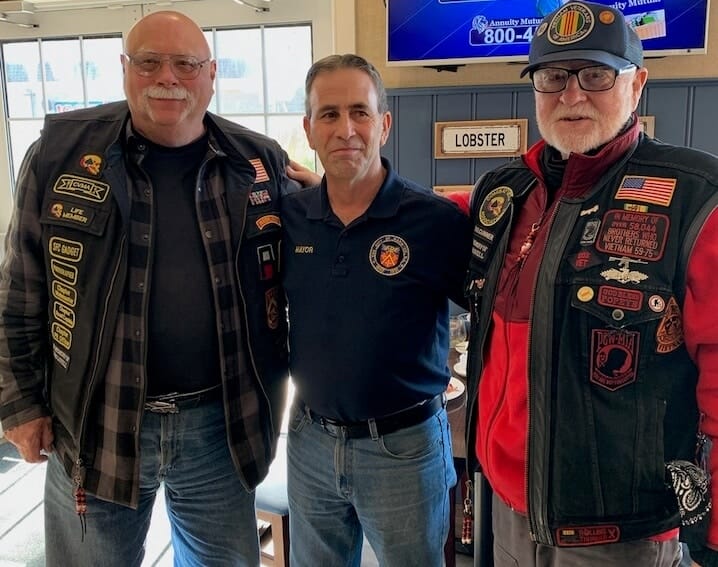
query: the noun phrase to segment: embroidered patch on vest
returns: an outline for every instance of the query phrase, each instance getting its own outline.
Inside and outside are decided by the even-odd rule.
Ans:
[[[254,167],[255,173],[255,183],[268,182],[270,178],[262,161],[258,158],[254,158],[247,161]]]
[[[279,287],[275,286],[265,292],[265,303],[267,323],[268,328],[275,331],[279,325],[280,310],[279,309]]]
[[[572,267],[577,271],[581,271],[594,266],[601,264],[600,258],[590,249],[584,249],[566,259]]]
[[[251,206],[255,206],[271,202],[271,197],[269,191],[266,189],[252,190],[249,195],[249,202]]]
[[[583,231],[580,240],[580,244],[583,246],[589,246],[594,244],[598,235],[599,230],[601,223],[600,219],[595,218],[591,218],[585,223]]]
[[[77,298],[77,292],[74,287],[66,286],[61,282],[54,279],[51,283],[51,291],[54,298],[72,307],[76,306]]]
[[[56,322],[53,322],[51,328],[51,335],[53,340],[59,344],[59,345],[67,350],[71,350],[72,340],[72,332],[68,329],[62,325]]]
[[[605,214],[600,232],[596,244],[597,250],[615,256],[634,258],[646,261],[656,261],[661,259],[664,253],[670,222],[668,216],[661,214],[632,212],[614,209],[609,211]]]
[[[372,267],[377,273],[387,276],[393,276],[398,274],[407,266],[410,256],[410,252],[409,247],[403,239],[394,235],[384,235],[375,240],[370,248],[369,256],[369,260]]]
[[[92,179],[70,174],[62,174],[55,182],[53,186],[53,192],[70,195],[78,198],[100,203],[105,201],[109,193],[109,185]]]
[[[665,206],[669,206],[673,196],[677,181],[675,178],[666,178],[625,175],[615,196],[616,199],[629,200],[644,202]]]
[[[581,40],[591,33],[594,27],[595,21],[593,14],[590,9],[580,4],[574,3],[566,5],[559,10],[549,23],[548,32],[548,40],[555,45],[565,45],[574,43]]]
[[[72,309],[61,303],[56,300],[53,304],[53,316],[60,322],[67,327],[71,329],[75,327],[75,313]]]
[[[646,212],[649,210],[647,205],[641,205],[634,203],[626,203],[623,207],[624,210],[634,212]]]
[[[75,241],[59,237],[51,237],[49,241],[49,252],[51,256],[61,260],[65,260],[76,263],[82,259],[83,253],[83,245],[80,241]]]
[[[608,260],[618,262],[619,268],[611,268],[601,272],[601,276],[608,281],[617,281],[624,284],[629,283],[638,283],[648,278],[647,274],[629,268],[631,263],[638,263],[645,264],[645,262],[624,257],[616,257],[612,256]]]
[[[55,259],[51,259],[51,271],[53,276],[70,285],[74,285],[77,281],[78,271],[77,267],[59,261]]]
[[[259,268],[260,280],[265,281],[272,279],[275,275],[276,271],[276,257],[273,246],[269,244],[257,246],[257,256]]]
[[[50,205],[49,210],[49,215],[59,220],[63,220],[75,224],[82,226],[88,226],[91,222],[95,215],[95,210],[83,207],[75,206],[71,204],[57,201],[53,201]]]
[[[267,226],[272,225],[276,226],[281,227],[281,221],[279,216],[274,214],[260,216],[255,222],[255,223],[261,232]]]
[[[643,298],[642,292],[635,290],[628,290],[621,288],[610,286],[600,286],[597,301],[601,306],[617,308],[632,311],[640,311]]]
[[[501,186],[494,189],[486,195],[479,209],[479,222],[485,226],[491,226],[497,223],[506,212],[510,201],[513,196],[513,190],[507,186]]]
[[[684,342],[684,336],[680,309],[675,299],[671,297],[668,302],[665,313],[659,325],[656,333],[657,347],[656,349],[659,354],[667,354],[679,348]]]
[[[610,391],[614,391],[635,381],[637,373],[640,333],[633,331],[619,331],[604,329],[594,329],[592,333],[591,356],[591,382]]]
[[[566,547],[577,546],[585,546],[612,543],[618,542],[620,538],[620,527],[613,525],[606,525],[604,526],[585,526],[566,528],[558,528],[556,531],[556,542],[558,546]]]
[[[79,162],[80,166],[84,169],[89,173],[96,176],[100,174],[103,162],[102,158],[98,155],[94,154],[86,154],[81,157]]]
[[[55,360],[60,366],[66,370],[68,369],[70,362],[70,358],[69,353],[59,348],[59,346],[55,343],[52,344],[53,352],[53,356]]]

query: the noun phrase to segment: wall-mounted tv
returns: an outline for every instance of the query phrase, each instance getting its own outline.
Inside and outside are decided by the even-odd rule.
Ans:
[[[527,61],[530,41],[544,15],[566,3],[570,0],[387,0],[387,65],[420,65],[424,66],[453,65],[486,61]],[[595,0],[599,3],[613,6],[620,10],[642,39],[645,56],[650,57],[678,54],[706,53],[709,0],[629,0],[611,1]]]

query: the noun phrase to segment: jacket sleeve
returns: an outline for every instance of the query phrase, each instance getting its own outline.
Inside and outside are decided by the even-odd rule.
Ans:
[[[5,242],[5,256],[0,269],[0,419],[5,430],[49,413],[45,400],[45,382],[48,341],[47,293],[44,252],[41,240],[40,214],[42,203],[42,189],[37,185],[36,166],[39,141],[28,150],[21,167],[16,188],[15,203]]]
[[[697,398],[701,419],[701,429],[710,441],[710,450],[708,462],[709,471],[712,478],[711,486],[712,506],[707,534],[707,544],[718,551],[718,326],[715,321],[715,314],[718,309],[718,295],[715,291],[715,268],[718,264],[718,209],[715,209],[707,219],[697,239],[688,264],[686,279],[686,293],[683,311],[683,322],[686,346],[699,371],[697,391]],[[701,565],[718,565],[718,552],[705,548],[700,558],[694,557]],[[692,556],[697,552],[691,549]]]

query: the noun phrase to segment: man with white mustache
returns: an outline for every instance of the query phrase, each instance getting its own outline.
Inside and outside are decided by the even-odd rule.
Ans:
[[[481,560],[499,567],[609,566],[675,567],[682,561],[679,538],[689,540],[693,559],[703,565],[718,565],[718,482],[708,489],[708,474],[718,468],[718,455],[711,454],[710,472],[700,459],[718,433],[718,330],[714,317],[718,304],[713,273],[718,262],[718,160],[712,155],[659,142],[642,133],[636,111],[647,77],[640,40],[615,7],[587,2],[568,2],[545,17],[536,31],[522,76],[529,74],[535,93],[536,120],[543,138],[518,159],[482,176],[472,195],[473,251],[465,292],[470,302],[472,323],[468,363],[467,445],[470,470],[480,470],[494,496],[482,499],[492,507],[481,514],[484,540],[494,543],[480,550]],[[504,197],[500,211],[486,206]]]
[[[140,19],[127,34],[122,62],[127,101],[47,116],[41,137],[29,150],[18,178],[16,207],[10,226],[0,280],[0,417],[6,436],[27,462],[48,461],[44,504],[46,564],[51,565],[139,567],[157,489],[164,482],[175,566],[258,566],[259,552],[253,489],[263,479],[274,456],[288,381],[285,309],[279,269],[280,195],[294,188],[285,171],[289,158],[275,141],[207,112],[216,71],[204,33],[192,20],[177,12],[159,11]]]

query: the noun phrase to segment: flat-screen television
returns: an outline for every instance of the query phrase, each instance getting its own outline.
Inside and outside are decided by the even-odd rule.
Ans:
[[[387,65],[453,65],[486,61],[527,61],[530,41],[544,15],[566,3],[570,0],[387,0]],[[709,0],[630,0],[610,1],[596,0],[600,3],[618,8],[642,40],[645,56],[650,57],[667,55],[705,53],[707,44],[707,28]]]

